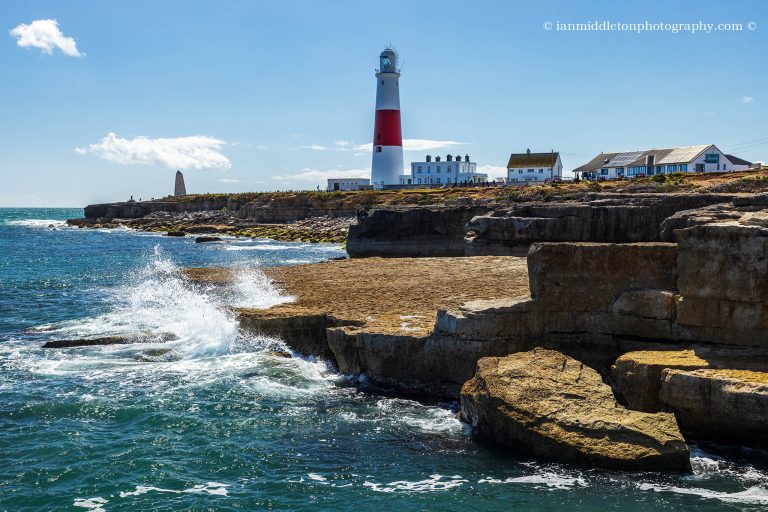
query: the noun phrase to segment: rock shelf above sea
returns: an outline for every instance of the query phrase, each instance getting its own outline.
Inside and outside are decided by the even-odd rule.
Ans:
[[[732,205],[728,220],[715,222],[688,214],[685,227],[673,231],[676,242],[614,243],[533,243],[526,259],[510,256],[438,258],[365,258],[266,270],[268,275],[294,302],[264,310],[238,309],[242,328],[283,338],[296,352],[327,357],[345,374],[365,375],[369,382],[402,392],[438,398],[460,398],[473,424],[486,440],[557,460],[609,467],[684,469],[680,434],[695,439],[739,441],[742,445],[767,443],[764,426],[768,417],[768,296],[762,285],[768,275],[768,219],[753,199],[742,206]],[[553,390],[540,388],[546,377],[535,373],[524,377],[528,392],[503,391],[505,386],[517,386],[508,371],[520,367],[516,360],[532,350],[548,350],[548,360],[570,361],[585,368],[591,379],[602,377],[602,395],[611,386],[619,402],[588,406],[595,394],[569,391],[568,377]],[[572,413],[560,418],[547,414],[537,420],[533,408],[527,421],[513,414],[482,414],[477,407],[522,411],[534,395],[544,397],[540,411],[560,404]],[[189,269],[185,274],[194,281],[225,286],[237,275],[228,269]],[[551,422],[551,438],[543,441],[539,427],[544,420]],[[604,435],[607,444],[590,446],[584,439]],[[611,432],[616,428],[624,430],[612,447]],[[628,461],[618,456],[624,449],[637,454]],[[500,366],[487,360],[500,357],[513,359]],[[501,390],[486,397],[479,388]],[[574,434],[577,423],[585,428],[583,436]],[[483,385],[466,387],[473,378]],[[482,368],[499,368],[481,376]]]
[[[283,339],[295,352],[327,359],[342,372],[398,393],[461,401],[464,418],[472,424],[478,439],[551,459],[613,468],[687,470],[687,439],[697,439],[755,445],[768,443],[768,249],[768,194],[742,194],[739,188],[711,188],[707,192],[680,194],[581,191],[575,194],[515,202],[503,190],[483,198],[456,198],[455,204],[390,206],[352,216],[349,196],[360,200],[383,196],[328,195],[322,205],[306,194],[300,207],[283,199],[269,205],[248,203],[234,216],[228,213],[142,213],[135,224],[180,230],[169,223],[185,219],[188,232],[234,233],[246,217],[252,222],[278,218],[287,223],[315,222],[308,213],[324,211],[329,225],[348,228],[347,251],[354,259],[266,269],[265,274],[292,300],[267,309],[238,308],[236,312],[242,329]],[[186,269],[190,281],[222,288],[237,280],[236,269]]]

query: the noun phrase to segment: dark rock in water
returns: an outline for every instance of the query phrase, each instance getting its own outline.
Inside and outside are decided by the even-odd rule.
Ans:
[[[132,342],[132,338],[125,336],[109,336],[100,338],[84,339],[56,340],[46,342],[43,346],[43,348],[65,348],[89,346],[106,345],[127,344]]]
[[[134,359],[141,362],[152,362],[176,360],[178,357],[172,349],[168,348],[160,348],[158,349],[151,349],[145,350],[135,356]]]
[[[168,231],[165,236],[174,237],[184,237],[186,234],[186,232],[182,231]]]
[[[270,351],[269,350],[268,355],[275,357],[284,358],[292,358],[292,356],[290,352],[284,351]]]
[[[199,236],[195,238],[195,243],[201,243],[218,242],[222,241],[222,238],[214,236]]]
[[[175,340],[177,336],[171,333],[162,333],[158,335],[146,334],[148,335],[134,335],[130,336],[120,335],[96,338],[52,340],[45,343],[41,348],[69,348],[89,346],[116,345],[121,344],[144,343],[162,343]]]

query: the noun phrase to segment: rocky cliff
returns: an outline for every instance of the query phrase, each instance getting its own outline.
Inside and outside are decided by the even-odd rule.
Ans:
[[[587,193],[564,200],[553,199],[547,202],[535,201],[509,205],[499,201],[473,206],[412,207],[404,208],[380,208],[367,218],[361,219],[357,226],[350,230],[348,238],[348,251],[351,257],[381,256],[388,257],[433,256],[525,255],[531,243],[569,241],[624,243],[662,241],[660,234],[662,223],[675,213],[721,203],[728,204],[735,198],[732,194],[643,194]]]
[[[504,209],[497,209],[487,214],[472,219],[466,226],[466,255],[503,254],[518,254],[522,251],[526,252],[531,243],[569,241],[626,243],[660,241],[660,227],[666,218],[678,212],[731,201],[733,195],[717,194],[590,194],[585,196],[581,202],[524,204]]]
[[[486,213],[489,208],[484,206],[456,206],[454,207],[414,207],[394,209],[381,209],[373,211],[370,216],[360,219],[357,225],[350,228],[347,241],[347,251],[351,257],[369,257],[373,256],[388,257],[459,256],[464,255],[464,246],[465,226],[473,217]]]

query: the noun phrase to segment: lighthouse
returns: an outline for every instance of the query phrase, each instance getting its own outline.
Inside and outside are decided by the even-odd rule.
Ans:
[[[399,83],[400,71],[398,67],[398,55],[393,49],[387,48],[379,55],[379,68],[376,73],[377,85],[372,161],[372,172],[371,179],[375,189],[381,189],[386,185],[399,184],[399,177],[403,171],[403,158],[399,90]]]

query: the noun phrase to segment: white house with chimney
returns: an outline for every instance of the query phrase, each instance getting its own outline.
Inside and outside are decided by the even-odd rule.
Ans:
[[[507,182],[513,184],[539,183],[550,182],[556,179],[561,179],[563,167],[559,152],[552,151],[543,153],[533,152],[529,149],[524,153],[511,153],[507,167]]]
[[[425,160],[411,163],[411,173],[400,176],[400,185],[450,185],[466,183],[485,183],[489,180],[487,174],[477,172],[477,163],[471,162],[468,154],[462,158],[459,154],[455,156],[448,154],[443,161],[439,155],[434,157],[427,155]]]

